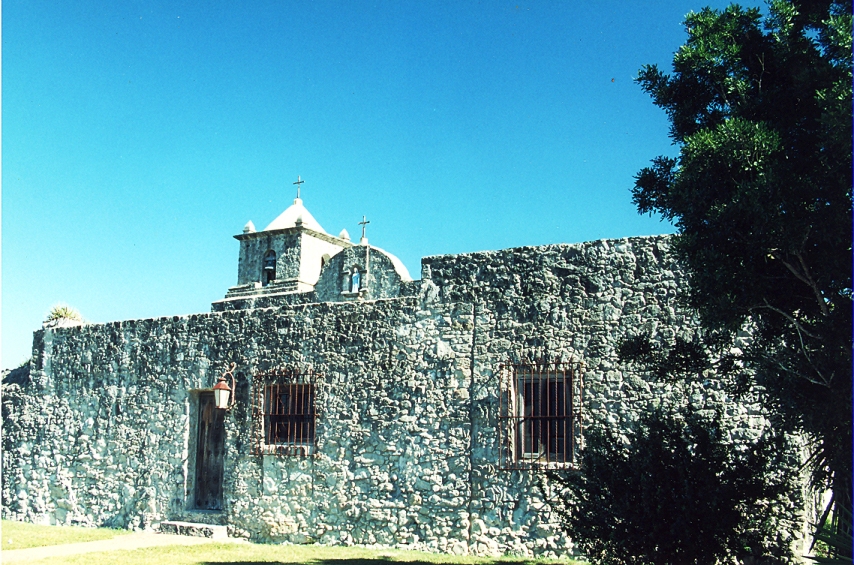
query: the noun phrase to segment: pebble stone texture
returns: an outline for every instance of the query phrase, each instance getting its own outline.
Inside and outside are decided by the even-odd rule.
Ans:
[[[396,272],[392,261],[384,251],[365,245],[359,245],[344,250],[333,256],[322,270],[315,288],[315,302],[334,302],[354,299],[353,295],[350,291],[350,275],[353,268],[358,269],[362,275],[361,285],[359,294],[364,299],[391,298],[399,296],[402,282],[405,282],[400,273]]]
[[[2,517],[33,522],[148,528],[168,519],[228,525],[229,534],[268,542],[381,544],[461,554],[573,555],[573,544],[561,531],[532,470],[500,470],[498,430],[499,367],[502,362],[541,359],[573,359],[584,363],[583,425],[596,421],[620,427],[657,403],[691,403],[701,408],[721,407],[736,433],[756,437],[766,422],[752,406],[734,403],[714,384],[658,384],[617,361],[620,339],[646,329],[657,336],[691,335],[697,323],[678,302],[687,281],[670,254],[666,235],[423,258],[421,281],[402,282],[399,297],[372,301],[276,305],[179,316],[37,330],[29,374],[7,380],[3,393]],[[281,367],[311,368],[318,373],[316,453],[308,458],[253,454],[251,375]],[[232,360],[237,363],[236,407],[225,418],[224,511],[193,512],[194,421],[199,389],[209,389]]]

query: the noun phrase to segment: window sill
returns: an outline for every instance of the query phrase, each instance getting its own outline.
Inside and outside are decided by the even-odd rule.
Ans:
[[[341,291],[341,296],[345,299],[358,299],[366,294],[366,290],[361,290],[358,292]]]
[[[307,457],[315,454],[316,448],[314,444],[304,443],[285,443],[281,444],[265,444],[259,447],[261,455],[270,455],[290,457]]]
[[[520,460],[506,463],[502,470],[511,470],[552,471],[574,471],[578,470],[578,466],[571,462],[551,462],[531,460]]]

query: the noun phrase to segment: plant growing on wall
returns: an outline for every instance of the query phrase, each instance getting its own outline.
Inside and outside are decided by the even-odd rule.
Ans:
[[[780,526],[796,499],[782,460],[782,436],[771,433],[754,442],[731,443],[718,418],[705,418],[687,409],[673,415],[658,411],[643,416],[623,439],[608,426],[593,427],[581,456],[581,472],[570,474],[549,473],[551,485],[545,492],[555,492],[549,498],[567,533],[593,562],[616,565],[656,563],[711,564],[749,557],[768,563],[784,561],[790,554],[786,528]]]
[[[76,321],[82,321],[83,319],[79,311],[70,306],[62,304],[58,304],[52,307],[45,319],[46,323],[63,320]]]

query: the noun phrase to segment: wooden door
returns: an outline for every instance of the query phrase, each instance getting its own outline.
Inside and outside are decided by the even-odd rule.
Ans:
[[[224,420],[225,410],[216,409],[213,392],[206,392],[199,395],[198,429],[194,502],[197,509],[214,510],[223,510],[223,470],[225,441]]]

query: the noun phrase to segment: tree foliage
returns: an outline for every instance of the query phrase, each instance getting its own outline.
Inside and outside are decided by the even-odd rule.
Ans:
[[[784,452],[781,436],[772,434],[752,443],[731,445],[718,418],[706,419],[688,410],[674,416],[656,412],[644,416],[629,433],[627,444],[608,427],[593,428],[580,461],[583,472],[569,475],[551,473],[548,479],[562,491],[550,499],[568,534],[593,562],[613,565],[658,563],[711,564],[731,559],[761,558],[767,563],[784,560],[791,553],[785,535],[781,533],[780,520],[793,492],[783,463],[777,460]]]
[[[653,65],[642,68],[637,82],[670,117],[672,138],[679,150],[678,158],[658,157],[637,175],[633,196],[640,213],[656,213],[675,223],[678,231],[674,248],[690,272],[690,303],[699,311],[713,356],[731,362],[715,368],[722,373],[748,367],[766,393],[766,400],[783,430],[807,432],[816,449],[810,462],[816,484],[833,488],[835,502],[851,509],[852,193],[852,16],[850,3],[830,0],[772,0],[764,19],[759,11],[733,5],[722,11],[707,9],[686,16],[687,41],[674,56],[672,74],[665,74]],[[749,347],[733,350],[737,333],[746,327],[753,334]]]

